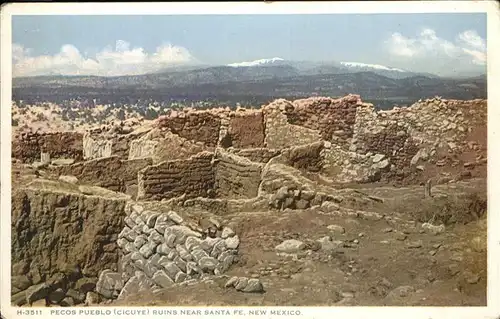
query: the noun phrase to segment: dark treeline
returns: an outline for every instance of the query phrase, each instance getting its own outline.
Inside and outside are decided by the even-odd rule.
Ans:
[[[360,95],[364,101],[371,102],[383,109],[389,108],[396,104],[410,104],[418,100],[438,96],[450,99],[461,99],[466,100],[487,97],[485,76],[468,79],[447,79],[418,76],[401,79],[393,79],[369,72],[305,76],[292,76],[285,78],[279,78],[238,82],[195,84],[172,87],[156,88],[145,88],[141,86],[125,86],[121,88],[109,87],[73,86],[60,84],[53,86],[39,82],[30,86],[14,87],[12,96],[15,101],[23,100],[24,103],[31,104],[38,102],[48,101],[60,104],[72,99],[92,101],[96,100],[98,104],[137,105],[143,105],[144,101],[150,102],[154,101],[166,106],[172,103],[180,103],[184,105],[200,102],[204,105],[234,106],[238,104],[245,107],[257,107],[278,98],[293,99],[318,96],[340,97],[351,93]]]

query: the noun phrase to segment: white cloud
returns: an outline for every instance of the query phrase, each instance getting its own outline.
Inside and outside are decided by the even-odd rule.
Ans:
[[[457,66],[461,63],[471,64],[482,66],[486,64],[486,41],[478,35],[476,31],[472,30],[465,31],[457,35],[453,42],[439,37],[434,30],[426,28],[414,37],[408,37],[398,33],[393,33],[391,37],[386,41],[387,48],[392,57],[401,60],[410,60],[415,64],[417,60],[421,66],[427,63],[432,64],[441,62],[449,65],[455,62]]]
[[[68,44],[62,46],[60,52],[54,55],[48,55],[32,56],[31,51],[18,44],[13,44],[12,52],[13,54],[13,72],[14,76],[29,76],[55,74],[70,75],[100,75],[104,76],[133,75],[142,74],[159,70],[166,67],[191,62],[195,60],[189,51],[185,48],[169,44],[163,45],[156,48],[155,52],[149,53],[142,48],[138,47],[132,48],[128,42],[122,40],[118,40],[113,48],[109,46],[100,51],[92,58],[83,56],[75,46]]]

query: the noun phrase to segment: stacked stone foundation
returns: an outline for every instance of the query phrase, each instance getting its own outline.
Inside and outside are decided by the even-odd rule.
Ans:
[[[229,228],[219,227],[213,237],[209,237],[200,226],[187,222],[174,211],[160,212],[146,210],[141,206],[136,204],[129,206],[130,213],[125,219],[125,226],[118,236],[117,242],[122,255],[118,264],[118,271],[113,271],[108,269],[101,272],[95,289],[104,299],[123,299],[132,294],[136,294],[146,290],[165,289],[178,285],[185,285],[195,283],[209,276],[218,276],[226,272],[238,258],[239,237]]]

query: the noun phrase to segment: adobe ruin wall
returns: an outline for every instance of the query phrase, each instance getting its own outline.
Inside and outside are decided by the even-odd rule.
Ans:
[[[40,161],[42,152],[49,154],[50,158],[72,158],[76,160],[83,160],[83,136],[81,133],[73,132],[60,132],[32,133],[28,132],[14,136],[12,143],[12,157],[21,160],[22,162],[29,163]]]
[[[233,199],[244,198],[252,198],[257,197],[261,178],[262,164],[255,163],[249,160],[224,151],[220,149],[216,152],[215,183],[214,187],[217,198],[229,198]]]
[[[138,199],[143,200],[157,200],[166,199],[183,196],[186,198],[203,197],[213,197],[213,191],[215,180],[215,175],[213,161],[213,153],[207,152],[202,152],[185,160],[180,160],[166,161],[156,165],[149,166],[140,171],[138,175]]]
[[[151,158],[145,158],[130,160],[123,160],[117,156],[109,156],[111,157],[100,158],[88,161],[76,163],[72,165],[56,167],[55,170],[58,175],[68,175],[77,177],[80,182],[109,189],[113,191],[125,193],[135,198],[137,193],[138,181],[138,172],[145,168],[153,164]]]
[[[61,156],[90,159],[117,156],[123,159],[151,158],[154,164],[175,160],[185,160],[203,151],[215,152],[218,147],[260,163],[266,163],[272,158],[281,154],[287,149],[303,145],[318,145],[321,149],[314,165],[302,168],[321,173],[341,183],[374,181],[423,170],[426,164],[446,166],[461,165],[467,161],[475,161],[474,157],[486,156],[486,142],[487,104],[485,100],[460,101],[436,98],[420,101],[408,107],[399,107],[386,111],[377,111],[372,104],[365,103],[355,94],[336,99],[319,97],[289,101],[279,99],[257,110],[243,110],[216,109],[199,111],[191,109],[174,112],[157,120],[156,127],[137,134],[105,134],[99,131],[88,133],[83,137],[80,133],[32,134],[15,137],[13,146],[12,156],[28,163],[35,161],[44,149],[53,156]],[[297,167],[304,166],[303,159],[296,157],[287,161]],[[483,134],[476,134],[482,130]]]

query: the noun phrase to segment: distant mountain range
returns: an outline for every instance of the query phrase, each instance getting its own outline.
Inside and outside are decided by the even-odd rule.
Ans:
[[[224,66],[183,66],[143,75],[105,77],[95,76],[44,76],[13,78],[13,98],[19,100],[55,100],[77,98],[98,99],[108,101],[120,100],[153,99],[159,101],[197,101],[209,99],[224,102],[235,102],[262,103],[274,98],[295,98],[316,95],[339,96],[351,93],[360,94],[364,100],[371,100],[402,103],[436,95],[448,98],[470,99],[475,98],[486,98],[486,75],[471,78],[449,79],[426,73],[417,73],[381,65],[352,62],[332,62],[326,63],[303,61],[289,61],[276,57],[276,58],[234,63]]]
[[[396,68],[375,64],[371,64],[356,62],[320,62],[298,61],[288,61],[278,57],[268,59],[261,59],[253,61],[228,64],[228,66],[237,67],[275,66],[279,65],[284,66],[290,66],[296,69],[301,75],[330,74],[336,74],[351,73],[369,71],[392,78],[403,78],[418,75],[423,75],[431,77],[437,77],[437,75],[426,73],[418,73]]]

